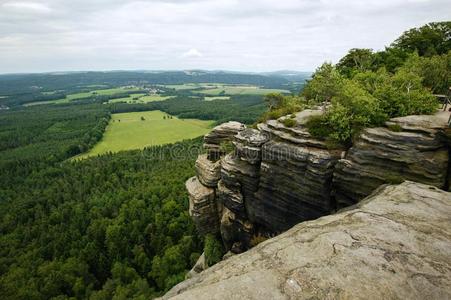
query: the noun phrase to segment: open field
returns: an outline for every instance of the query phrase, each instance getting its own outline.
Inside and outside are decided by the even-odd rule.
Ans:
[[[208,101],[221,100],[228,100],[231,98],[228,96],[205,96],[204,99],[204,101]]]
[[[101,141],[88,152],[75,157],[72,159],[80,159],[108,152],[116,152],[124,150],[141,149],[147,146],[167,144],[186,139],[194,138],[205,134],[209,131],[213,121],[207,121],[192,119],[179,119],[174,116],[171,119],[163,117],[169,116],[165,113],[160,111],[148,111],[146,112],[138,112],[114,114],[113,115]],[[145,118],[142,121],[141,117]]]
[[[172,96],[162,96],[157,94],[155,95],[135,94],[131,94],[129,97],[114,99],[109,100],[108,102],[111,103],[123,102],[132,103],[146,103],[158,101],[163,101],[174,97]]]
[[[66,97],[62,99],[43,101],[33,102],[24,104],[24,106],[30,106],[46,104],[56,104],[67,103],[73,100],[75,100],[90,97],[94,95],[111,95],[121,93],[134,91],[138,91],[138,88],[131,88],[117,87],[119,88],[114,88],[94,90],[87,92],[83,92],[71,94],[66,95]],[[54,92],[44,92],[47,94],[50,94]],[[140,95],[145,95],[143,94],[137,94]]]

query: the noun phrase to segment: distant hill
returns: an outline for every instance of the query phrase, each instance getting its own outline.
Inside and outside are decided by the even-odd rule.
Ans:
[[[181,84],[190,82],[194,83],[217,82],[231,84],[248,84],[261,86],[269,88],[280,88],[289,83],[291,81],[283,76],[267,74],[234,73],[230,72],[217,71],[188,70],[190,71],[119,71],[97,72],[63,72],[32,74],[10,74],[0,75],[0,95],[10,95],[20,93],[27,93],[39,91],[49,91],[60,90],[82,86],[93,85],[119,85],[142,84]]]
[[[298,71],[286,70],[279,70],[281,71],[277,71],[261,73],[263,75],[274,77],[282,78],[292,82],[303,82],[311,77],[313,73],[311,72]]]

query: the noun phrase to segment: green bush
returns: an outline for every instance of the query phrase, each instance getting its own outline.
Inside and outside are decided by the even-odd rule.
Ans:
[[[296,125],[297,123],[295,119],[287,118],[283,120],[283,124],[287,127],[292,127]]]
[[[221,261],[223,254],[223,246],[221,241],[217,239],[214,235],[210,234],[205,235],[204,253],[207,265],[211,266],[215,264],[220,261]]]
[[[398,124],[391,124],[393,125],[389,125],[388,128],[391,131],[396,132],[400,132],[402,131],[402,127]]]

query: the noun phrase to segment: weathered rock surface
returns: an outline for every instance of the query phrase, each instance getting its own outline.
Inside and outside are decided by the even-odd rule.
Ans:
[[[288,116],[282,117],[277,120],[269,120],[265,123],[261,123],[257,125],[258,129],[273,139],[277,139],[285,142],[311,147],[327,149],[327,146],[325,142],[311,136],[306,127],[304,126],[308,120],[312,117],[323,114],[322,110],[312,110],[308,109],[295,114],[295,118],[297,125],[293,127],[286,127],[282,122],[284,119],[289,118]]]
[[[248,162],[252,164],[258,164],[261,160],[261,147],[264,143],[268,141],[268,136],[265,134],[255,129],[248,128],[236,134],[234,142],[236,155],[237,155],[243,160]]]
[[[220,229],[221,234],[225,247],[228,251],[229,249],[234,253],[241,253],[249,248],[251,239],[253,233],[254,225],[245,218],[235,213],[229,209],[225,206],[224,206],[221,220]]]
[[[339,153],[318,148],[306,147],[280,142],[272,141],[263,145],[263,158],[260,169],[260,180],[255,202],[247,203],[250,220],[262,224],[276,232],[285,230],[302,221],[313,219],[330,213],[335,207],[330,195],[332,178],[335,164],[340,157]]]
[[[447,185],[448,151],[446,144],[439,136],[439,132],[446,127],[441,118],[432,115],[430,116],[410,116],[391,119],[386,125],[395,126],[401,131],[392,131],[387,128],[368,128],[363,131],[346,154],[346,157],[338,162],[334,175],[334,189],[338,207],[345,207],[357,202],[369,194],[380,185],[386,183],[401,182],[406,179],[432,185],[443,189]]]
[[[241,123],[233,121],[229,121],[231,122],[224,123],[213,128],[209,133],[204,136],[204,147],[207,151],[208,159],[212,160],[216,160],[220,158],[220,156],[225,153],[221,147],[221,143],[228,141],[232,141],[234,136],[239,132],[245,129],[245,125]]]
[[[199,155],[195,163],[196,173],[197,177],[202,184],[208,187],[216,187],[221,175],[220,170],[221,170],[221,166],[219,161],[210,161],[207,156],[207,154],[202,154],[204,155]]]
[[[197,177],[192,177],[185,183],[189,196],[189,213],[195,224],[200,234],[215,233],[219,231],[218,212],[218,208],[215,199],[215,190],[201,184]]]
[[[399,185],[380,188],[362,202],[341,212],[312,221],[302,223],[282,234],[265,242],[242,254],[234,256],[208,269],[197,276],[176,286],[163,297],[167,299],[359,299],[451,299],[451,193],[443,191],[431,186],[410,182],[406,182]]]
[[[306,110],[296,115],[297,126],[289,128],[278,121],[272,120],[258,126],[262,131],[271,136],[271,140],[262,146],[262,159],[260,170],[259,186],[254,198],[246,202],[249,218],[253,222],[260,224],[275,232],[283,231],[302,221],[313,219],[329,213],[336,208],[330,194],[332,178],[335,164],[341,156],[341,151],[335,151],[327,150],[324,142],[312,137],[304,125],[310,117],[322,114],[320,110]]]

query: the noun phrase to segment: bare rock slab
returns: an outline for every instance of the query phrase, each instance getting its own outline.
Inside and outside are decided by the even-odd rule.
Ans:
[[[197,276],[176,286],[165,295],[164,299],[367,299],[451,299],[451,193],[440,190],[432,186],[411,182],[405,182],[396,186],[383,186],[360,203],[341,212],[297,225],[285,233],[264,242],[242,254],[234,256],[206,270]]]

